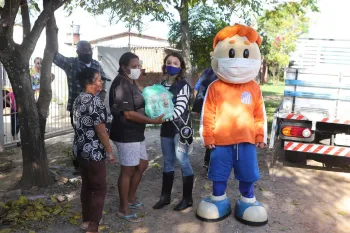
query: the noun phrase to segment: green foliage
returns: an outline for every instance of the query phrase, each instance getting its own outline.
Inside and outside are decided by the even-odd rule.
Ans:
[[[65,5],[64,9],[68,11],[69,14],[71,14],[75,8],[80,7],[93,14],[94,15],[101,15],[105,14],[110,16],[109,18],[111,23],[117,23],[120,21],[128,23],[127,27],[131,26],[135,26],[141,32],[143,22],[141,18],[145,15],[152,16],[152,19],[156,21],[161,21],[170,20],[173,16],[173,14],[167,10],[172,3],[173,5],[175,1],[169,0],[151,0],[153,1],[145,0],[138,1],[134,0],[103,0],[98,1],[92,0],[79,0],[77,1],[73,1]]]
[[[68,204],[65,205],[57,203],[57,202],[54,198],[50,198],[56,202],[46,203],[43,199],[31,200],[27,200],[27,197],[21,196],[18,200],[10,201],[5,204],[0,202],[0,224],[4,223],[12,225],[17,228],[22,227],[26,224],[27,221],[43,221],[43,220],[56,218],[58,216],[64,216],[71,212],[70,211],[71,206]]]
[[[316,0],[303,0],[300,2],[288,2],[278,5],[272,10],[266,11],[262,16],[258,18],[259,32],[263,39],[261,47],[261,52],[268,65],[274,79],[282,69],[288,66],[289,60],[289,54],[296,50],[296,42],[299,37],[308,31],[309,23],[309,19],[307,15],[308,10],[317,11]]]
[[[218,31],[225,27],[229,25],[229,19],[226,15],[221,12],[219,8],[210,7],[205,5],[200,5],[193,8],[189,11],[190,39],[191,47],[191,62],[193,67],[195,67],[199,70],[203,70],[210,67],[210,57],[209,53],[213,50],[213,40]],[[181,41],[180,22],[174,21],[170,23],[169,40],[176,48],[181,48]]]
[[[79,225],[80,221],[81,223],[81,217],[82,219],[81,213],[77,212],[78,213],[74,213],[70,216],[69,220],[70,224],[75,225]]]
[[[71,147],[68,147],[64,148],[62,152],[68,156],[68,157],[72,157],[73,156],[72,152],[72,148]]]
[[[265,108],[268,122],[268,127],[269,133],[271,129],[274,112],[281,102],[282,97],[283,97],[284,88],[284,84],[282,83],[277,84],[271,83],[267,83],[263,85],[262,84],[261,88],[264,99],[265,104]]]
[[[221,14],[220,18],[238,10],[246,13],[247,8],[251,14],[251,12],[259,13],[263,8],[263,4],[269,4],[278,0],[215,0],[211,1],[203,0],[189,0],[185,1],[173,0],[100,0],[78,0],[68,2],[64,8],[70,15],[78,6],[95,15],[101,15],[105,14],[110,16],[109,18],[111,23],[123,22],[127,23],[126,27],[136,27],[141,32],[143,23],[142,16],[151,16],[153,21],[166,21],[170,22],[173,21],[174,15],[174,8],[179,12],[183,12],[185,8],[184,4],[188,5],[189,9],[195,8],[201,5],[205,5],[209,2],[217,7],[217,9]]]
[[[8,228],[1,230],[0,233],[8,233],[12,232],[12,229]]]
[[[211,46],[209,42],[218,30],[217,29],[222,27],[227,24],[228,16],[231,16],[232,12],[240,12],[252,14],[259,14],[263,8],[263,4],[270,4],[279,0],[215,0],[211,1],[201,0],[130,0],[79,0],[70,2],[65,5],[65,9],[71,14],[78,6],[95,15],[109,15],[110,23],[116,23],[120,21],[127,23],[126,27],[130,29],[135,26],[141,33],[143,24],[143,16],[151,16],[152,21],[167,21],[171,23],[170,39],[176,42],[177,47],[190,48],[190,57],[188,57],[188,51],[185,51],[185,61],[191,60],[191,63],[196,65],[198,69],[202,69],[207,68],[210,64],[209,54]],[[184,22],[174,22],[174,9],[176,9]],[[192,26],[188,33],[187,17],[189,22]],[[210,6],[216,6],[215,10]],[[192,48],[190,44],[195,45]]]
[[[34,9],[38,12],[41,12],[40,8],[37,2],[33,0],[30,0],[29,3],[30,3],[29,8],[30,9]]]

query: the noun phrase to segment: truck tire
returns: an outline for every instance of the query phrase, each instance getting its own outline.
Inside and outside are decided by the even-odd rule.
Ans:
[[[302,163],[306,164],[306,157],[305,153],[290,151],[285,151],[285,160],[292,163]]]
[[[342,157],[326,157],[326,158],[323,162],[326,168],[335,168],[348,169],[350,164],[350,159],[349,159]]]

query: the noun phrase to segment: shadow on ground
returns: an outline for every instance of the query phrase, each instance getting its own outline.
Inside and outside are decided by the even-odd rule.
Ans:
[[[254,232],[258,233],[267,232],[271,233],[284,232],[307,233],[329,232],[346,233],[350,232],[350,174],[322,169],[307,169],[286,163],[283,159],[283,154],[278,150],[259,150],[258,156],[261,175],[261,180],[257,182],[255,191],[258,200],[262,202],[268,210],[269,218],[269,223],[262,227],[248,227],[236,221],[232,214],[229,218],[217,223],[205,223],[195,219],[195,212],[199,202],[211,193],[211,183],[206,177],[206,170],[202,167],[203,163],[204,149],[201,145],[199,138],[195,139],[194,149],[191,160],[195,173],[194,202],[194,207],[183,213],[174,212],[172,208],[180,201],[182,193],[182,184],[180,171],[177,166],[174,188],[172,194],[172,201],[170,205],[161,210],[153,210],[152,207],[158,200],[161,188],[162,168],[163,163],[159,138],[159,129],[153,128],[146,131],[147,150],[150,158],[150,165],[145,174],[138,191],[138,197],[146,206],[137,213],[144,218],[142,223],[130,223],[116,217],[119,204],[117,182],[119,171],[119,165],[108,165],[108,188],[103,219],[104,232],[163,233],[184,233],[188,232],[195,233],[212,233],[222,232],[247,233]],[[51,166],[59,166],[61,173],[71,176],[72,169],[68,153],[72,138],[71,134],[48,140],[47,146]],[[37,223],[44,225],[44,229],[35,231],[43,233],[63,232],[68,233],[79,232],[78,227],[70,224],[67,217],[60,217],[52,223]],[[232,202],[232,207],[239,196],[238,183],[231,177],[228,187],[227,193]],[[72,211],[80,212],[79,186],[76,193],[73,192],[70,202],[72,206]],[[12,173],[8,173],[6,177],[2,175],[0,182],[4,182]],[[69,192],[69,190],[62,188],[56,192]],[[24,233],[29,231],[14,231]]]

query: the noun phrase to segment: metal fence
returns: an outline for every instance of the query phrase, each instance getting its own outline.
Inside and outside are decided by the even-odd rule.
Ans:
[[[69,114],[67,110],[68,90],[66,74],[63,70],[53,64],[52,67],[52,73],[56,76],[51,85],[52,89],[52,100],[49,107],[49,115],[47,119],[46,130],[46,137],[52,137],[57,135],[66,133],[72,130]],[[18,114],[16,108],[14,98],[11,98],[13,94],[11,84],[6,73],[6,72],[1,63],[0,64],[0,74],[2,89],[1,101],[3,105],[2,119],[3,121],[0,128],[0,134],[4,136],[0,138],[1,146],[9,146],[17,144],[19,142],[20,134],[18,118]],[[32,92],[36,100],[39,96],[40,90]],[[34,61],[30,60],[30,68],[32,69],[34,65]]]

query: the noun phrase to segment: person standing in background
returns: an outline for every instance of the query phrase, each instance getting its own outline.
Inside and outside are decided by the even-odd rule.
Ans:
[[[6,105],[9,106],[10,106],[11,110],[11,133],[13,140],[14,141],[15,141],[19,140],[18,136],[19,130],[19,121],[18,110],[15,98],[15,95],[13,91],[12,91],[8,93],[6,97]],[[20,146],[21,145],[19,141],[16,146]]]
[[[30,74],[32,83],[32,88],[34,92],[34,96],[36,101],[38,100],[40,92],[40,82],[41,68],[42,60],[40,57],[36,57],[34,60],[34,67],[30,70]],[[55,77],[55,76],[52,72],[51,77],[52,82],[54,81]]]
[[[100,73],[102,81],[110,81],[110,79],[107,79],[105,74],[99,62],[93,59],[92,58],[92,51],[91,44],[86,41],[80,41],[76,44],[78,57],[66,57],[57,52],[54,57],[53,63],[65,71],[67,78],[69,92],[68,97],[67,109],[70,113],[71,123],[74,129],[72,107],[75,100],[78,96],[83,90],[80,85],[77,79],[76,74],[83,69],[88,67],[95,69]],[[102,89],[98,94],[103,102],[104,101],[106,92],[104,83]],[[79,175],[79,168],[78,161],[73,159],[73,164],[76,171],[72,174]]]
[[[212,69],[213,68],[206,68],[208,69],[204,70],[195,87],[196,91],[194,103],[192,108],[192,112],[193,112],[195,116],[202,113],[203,104],[209,85],[216,80],[217,80],[217,77]],[[209,167],[211,149],[207,148],[205,153],[204,160],[204,166],[208,171],[208,165]]]

